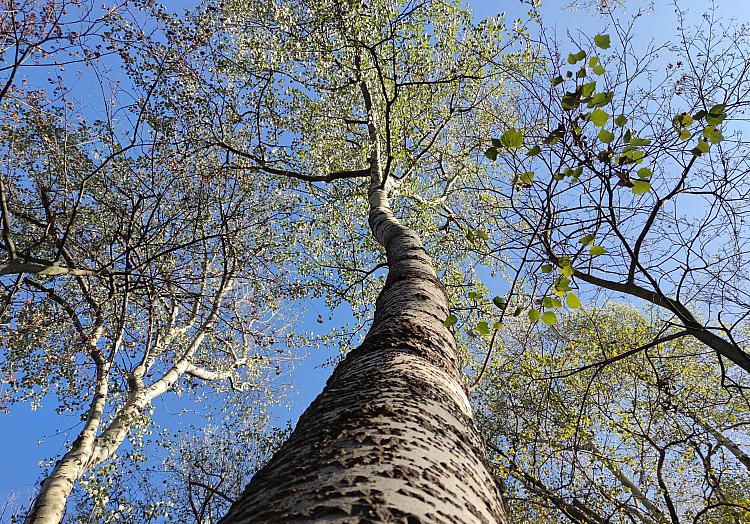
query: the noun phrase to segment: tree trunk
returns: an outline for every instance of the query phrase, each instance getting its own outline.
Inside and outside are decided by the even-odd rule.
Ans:
[[[378,176],[373,176],[370,192],[370,225],[373,235],[386,249],[389,275],[378,299],[373,325],[364,342],[338,365],[322,392],[301,417],[293,434],[265,467],[254,476],[241,497],[233,505],[222,523],[313,522],[387,522],[506,523],[506,515],[498,486],[485,457],[483,443],[474,423],[468,398],[463,387],[454,337],[443,324],[448,314],[447,296],[416,233],[398,222],[390,210]]]
[[[73,489],[74,485],[89,468],[96,443],[96,435],[102,419],[107,398],[109,382],[109,363],[97,360],[97,383],[92,402],[85,425],[75,442],[71,445],[71,449],[58,461],[52,471],[43,482],[28,514],[25,520],[25,524],[55,524],[60,522],[63,517],[67,500]]]

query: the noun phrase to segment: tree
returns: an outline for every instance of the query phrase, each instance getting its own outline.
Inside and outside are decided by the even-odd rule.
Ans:
[[[643,45],[636,17],[629,25],[613,18],[607,31],[563,45],[542,31],[540,38],[549,65],[544,76],[521,76],[520,121],[505,121],[485,154],[500,167],[481,188],[501,194],[507,205],[497,213],[495,227],[511,233],[501,245],[488,241],[487,251],[506,254],[515,274],[508,294],[494,298],[499,314],[481,292],[472,319],[483,319],[485,359],[477,365],[478,406],[493,449],[506,474],[510,501],[520,502],[513,516],[522,522],[546,519],[579,522],[742,522],[748,518],[746,433],[748,352],[747,261],[747,174],[743,108],[747,103],[746,28],[720,22],[710,10],[697,28],[689,28],[685,14],[678,10],[678,36],[676,44]],[[561,312],[582,307],[578,295],[594,300],[601,295],[634,302],[647,312],[648,322],[636,311],[604,308],[561,317]],[[543,338],[514,317],[523,314],[532,324],[542,320]],[[499,315],[495,330],[487,329]]]
[[[199,420],[187,413],[187,420],[197,420],[175,428],[155,428],[143,435],[144,445],[133,449],[129,454],[141,454],[129,460],[122,456],[93,471],[80,481],[81,489],[75,491],[68,504],[66,521],[84,524],[115,522],[163,522],[207,524],[217,522],[239,496],[250,477],[259,469],[288,435],[288,429],[272,427],[268,407],[269,403],[262,390],[237,393],[227,392],[218,400],[207,395],[198,409]],[[129,453],[128,449],[120,449],[118,454]],[[155,448],[164,453],[154,453]]]
[[[750,423],[750,406],[745,398],[721,388],[721,373],[704,347],[692,337],[678,337],[679,331],[664,332],[656,314],[645,315],[631,306],[608,304],[601,308],[580,309],[562,317],[557,325],[538,330],[524,317],[505,324],[497,354],[474,400],[481,424],[507,485],[515,521],[628,522],[743,522],[750,514],[746,494],[750,484],[750,460],[740,444],[746,442]]]
[[[573,43],[569,55],[561,52],[557,43],[541,34],[548,61],[547,76],[517,78],[523,87],[519,102],[525,109],[522,122],[508,122],[487,153],[511,173],[503,193],[509,203],[497,219],[505,229],[517,231],[503,246],[524,276],[527,296],[548,295],[529,314],[553,324],[556,309],[575,286],[586,286],[659,306],[666,327],[675,325],[714,351],[729,387],[750,369],[742,326],[749,315],[746,267],[748,254],[746,141],[743,135],[743,109],[747,103],[747,33],[744,27],[721,24],[710,11],[699,27],[690,30],[680,10],[677,43],[638,47],[638,24],[613,21],[610,33]]]
[[[106,68],[128,61],[127,48],[145,40],[143,16],[122,6],[104,12],[89,4],[58,5],[29,1],[3,10],[3,52],[9,75],[0,95],[3,115],[0,136],[3,157],[0,178],[2,310],[2,368],[10,388],[5,402],[38,401],[49,394],[59,401],[58,412],[80,411],[82,424],[77,437],[49,471],[25,521],[30,522],[59,522],[76,481],[112,457],[127,437],[148,426],[152,400],[168,392],[198,390],[205,384],[220,391],[257,387],[279,336],[275,305],[292,286],[284,287],[283,273],[274,271],[279,259],[272,251],[279,237],[272,224],[289,213],[283,202],[269,207],[267,195],[273,185],[258,184],[251,190],[241,187],[213,155],[195,156],[191,143],[172,140],[171,123],[148,110],[157,87],[180,65],[167,55],[156,57],[159,69],[143,72],[133,85],[123,86],[105,76]],[[92,69],[105,96],[104,117],[92,121],[75,101],[64,69],[78,66]],[[36,75],[23,73],[29,65],[59,69],[50,90],[39,87]],[[113,62],[101,62],[103,53]]]
[[[524,65],[525,54],[506,55],[498,39],[503,24],[498,19],[473,28],[468,12],[449,2],[323,2],[231,2],[210,6],[193,23],[213,34],[205,50],[194,57],[193,69],[176,98],[201,115],[206,148],[228,152],[227,165],[249,175],[244,182],[252,185],[254,176],[265,173],[286,181],[288,194],[297,195],[302,217],[312,201],[315,213],[310,233],[322,236],[317,252],[334,259],[333,268],[344,268],[342,246],[331,240],[344,237],[362,259],[364,247],[377,254],[362,218],[369,218],[369,232],[385,251],[389,272],[377,301],[374,319],[362,344],[338,365],[323,392],[303,415],[291,437],[255,477],[227,515],[226,522],[369,518],[504,522],[501,492],[490,472],[462,384],[461,361],[446,320],[450,318],[447,295],[415,229],[402,225],[389,206],[388,193],[399,193],[423,206],[457,179],[475,176],[476,161],[466,161],[466,151],[479,151],[481,131],[502,102],[506,69]],[[433,211],[413,207],[399,214],[414,213],[429,233],[439,230]],[[462,236],[449,247],[469,242]],[[206,64],[222,64],[220,73]]]

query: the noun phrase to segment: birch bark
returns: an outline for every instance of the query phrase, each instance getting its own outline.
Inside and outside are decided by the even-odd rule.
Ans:
[[[142,362],[134,369],[129,378],[129,393],[126,401],[111,421],[102,425],[109,387],[111,359],[105,360],[95,345],[104,331],[101,324],[88,342],[92,356],[97,364],[97,379],[94,397],[90,405],[86,423],[68,452],[60,459],[44,481],[25,520],[25,524],[56,524],[62,521],[67,501],[75,485],[83,475],[113,456],[132,429],[137,419],[154,399],[168,391],[185,374],[196,374],[208,380],[225,379],[225,374],[208,372],[193,365],[192,359],[216,321],[221,303],[233,283],[233,277],[224,281],[212,303],[211,311],[181,355],[161,377],[148,386],[142,380],[153,360],[149,361],[148,353],[144,353]],[[163,343],[165,347],[171,345],[176,332],[173,315]],[[112,355],[118,354],[121,341],[120,334],[114,344]],[[195,322],[198,305],[189,323]],[[245,364],[243,360],[236,363],[237,367]],[[187,330],[190,326],[186,325],[181,330]]]

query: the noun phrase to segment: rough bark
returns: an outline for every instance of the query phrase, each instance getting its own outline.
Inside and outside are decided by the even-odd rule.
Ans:
[[[463,387],[454,337],[443,323],[449,312],[446,294],[416,232],[400,224],[390,211],[377,163],[373,160],[369,223],[375,238],[385,247],[389,271],[385,285],[378,298],[373,324],[363,343],[339,364],[318,397],[303,414],[289,440],[253,478],[222,523],[318,522],[505,523],[506,518],[500,490],[485,458],[483,442],[475,426],[466,392]]]

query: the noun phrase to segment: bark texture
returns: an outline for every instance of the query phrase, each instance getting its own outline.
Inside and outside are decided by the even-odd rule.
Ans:
[[[442,324],[448,314],[448,299],[417,234],[397,221],[388,207],[385,189],[381,188],[379,176],[374,176],[370,192],[370,225],[375,238],[385,247],[389,269],[388,279],[377,301],[373,326],[360,347],[350,353],[334,372],[323,391],[301,417],[291,437],[264,468],[255,475],[238,501],[234,504],[222,523],[313,522],[506,523],[500,490],[486,460],[483,443],[473,421],[470,405],[462,384],[454,337]]]

